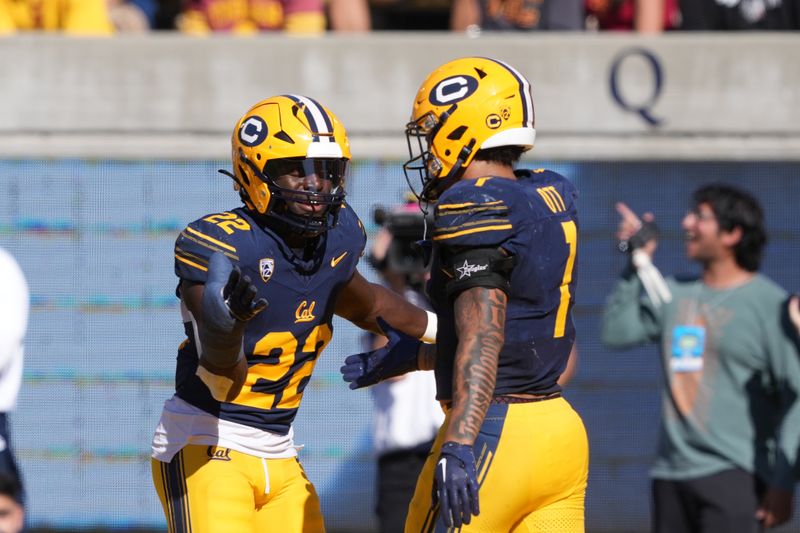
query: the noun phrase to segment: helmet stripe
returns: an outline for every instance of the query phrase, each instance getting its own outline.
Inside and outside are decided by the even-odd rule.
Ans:
[[[316,142],[334,142],[333,135],[327,135],[320,137],[317,133],[329,134],[333,134],[333,129],[332,122],[328,114],[325,110],[319,103],[312,99],[301,95],[286,95],[286,97],[303,106],[305,115],[314,134],[312,139]]]
[[[517,80],[520,86],[520,92],[522,100],[523,114],[523,124],[527,127],[534,128],[534,113],[530,83],[524,75],[508,64],[498,60],[486,58],[506,68]]]

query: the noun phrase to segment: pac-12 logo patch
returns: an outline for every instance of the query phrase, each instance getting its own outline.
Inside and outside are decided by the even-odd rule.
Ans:
[[[259,263],[259,269],[260,275],[262,279],[265,283],[269,281],[273,274],[274,270],[274,258],[262,258]]]
[[[251,147],[259,145],[266,139],[268,133],[268,129],[264,120],[257,116],[251,116],[244,120],[239,130],[238,135],[241,142],[245,145]]]
[[[432,88],[429,95],[429,100],[435,105],[439,106],[451,104],[462,100],[474,93],[478,87],[478,80],[470,76],[464,75],[457,75],[445,79],[441,81]]]

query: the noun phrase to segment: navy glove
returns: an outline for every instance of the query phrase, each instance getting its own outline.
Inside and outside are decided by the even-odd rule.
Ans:
[[[349,389],[355,389],[375,384],[384,379],[404,374],[418,369],[417,356],[421,341],[405,334],[393,328],[379,316],[376,321],[389,340],[386,345],[378,349],[348,356],[340,370],[343,376],[344,381],[349,382]]]
[[[476,516],[480,513],[479,507],[478,488],[475,460],[472,446],[449,441],[443,444],[435,472],[433,491],[433,501],[440,504],[440,516],[447,527],[461,528],[462,524],[470,524],[472,514]]]
[[[250,277],[241,274],[239,267],[232,264],[228,258],[219,252],[214,252],[209,261],[208,274],[202,301],[204,320],[210,327],[219,332],[231,332],[238,323],[247,322],[260,312],[267,307],[267,301],[262,298],[254,301],[258,289],[251,283]]]

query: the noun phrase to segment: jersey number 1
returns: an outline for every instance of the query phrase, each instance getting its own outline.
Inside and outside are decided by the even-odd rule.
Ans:
[[[569,290],[569,285],[572,281],[572,276],[575,260],[577,244],[577,228],[574,221],[569,220],[561,223],[566,242],[569,247],[569,253],[560,287],[560,301],[556,317],[554,332],[554,338],[560,338],[564,336],[568,309],[571,297]]]

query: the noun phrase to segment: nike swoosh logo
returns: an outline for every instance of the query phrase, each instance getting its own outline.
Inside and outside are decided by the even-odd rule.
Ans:
[[[339,256],[331,259],[331,267],[336,267],[341,260],[346,256],[348,252],[346,251]]]

